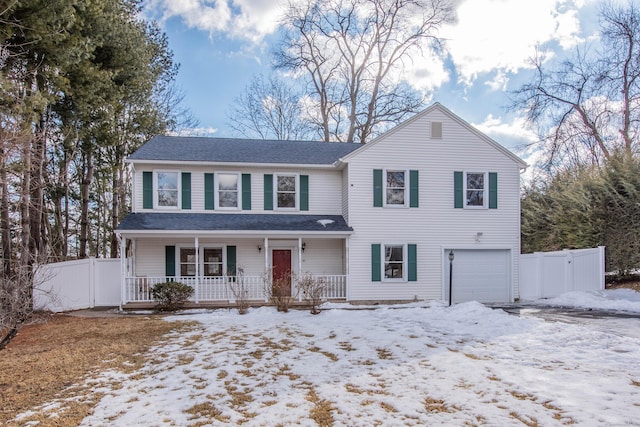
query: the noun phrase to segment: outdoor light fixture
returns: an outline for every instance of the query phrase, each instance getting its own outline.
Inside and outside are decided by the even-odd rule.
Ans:
[[[480,242],[480,238],[483,236],[483,232],[477,232],[475,238],[476,242]]]
[[[260,253],[262,249],[262,246],[261,245],[257,245],[257,248]]]
[[[301,246],[302,251],[304,252],[306,248],[306,244],[304,241]]]

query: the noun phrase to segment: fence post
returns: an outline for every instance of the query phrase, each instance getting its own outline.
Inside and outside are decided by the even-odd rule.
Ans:
[[[544,254],[541,252],[536,252],[535,255],[535,289],[536,291],[535,295],[537,299],[542,298],[543,290],[544,265]]]
[[[605,277],[606,271],[605,262],[605,246],[598,246],[598,267],[599,289],[604,291],[605,287]]]
[[[89,308],[95,308],[95,295],[97,287],[97,279],[96,258],[91,256],[88,260],[89,264]]]

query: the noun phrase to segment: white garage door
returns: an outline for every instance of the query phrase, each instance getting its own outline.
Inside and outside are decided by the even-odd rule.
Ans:
[[[459,250],[453,249],[454,255],[452,285],[453,303],[469,301],[488,302],[510,302],[511,275],[510,270],[510,250]],[[449,301],[449,266],[448,255],[450,250],[446,249],[444,255],[446,266],[445,300]]]

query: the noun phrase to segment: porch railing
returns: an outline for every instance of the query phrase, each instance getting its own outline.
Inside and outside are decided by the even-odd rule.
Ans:
[[[235,302],[234,289],[238,289],[238,280],[242,280],[242,289],[248,301],[268,301],[268,290],[262,276],[246,276],[198,277],[167,277],[160,276],[156,277],[125,277],[124,303],[137,302],[153,302],[152,289],[156,284],[171,281],[181,282],[190,286],[197,290],[197,296],[195,292],[191,300],[201,303],[205,302]],[[313,275],[314,278],[323,279],[325,284],[324,289],[323,300],[346,299],[346,275]],[[294,281],[293,286],[293,294],[300,300],[304,299],[302,292],[296,292],[297,288]]]

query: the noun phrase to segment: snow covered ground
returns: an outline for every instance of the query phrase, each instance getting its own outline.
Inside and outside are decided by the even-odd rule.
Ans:
[[[554,298],[535,301],[536,304],[567,307],[584,308],[622,312],[627,312],[640,313],[640,292],[629,289],[617,289],[613,290],[609,290],[586,292],[570,292]]]
[[[129,375],[110,371],[95,379],[96,390],[106,393],[92,415],[82,422],[86,426],[238,425],[317,425],[315,420],[333,421],[334,425],[362,426],[447,425],[554,425],[607,426],[640,425],[640,339],[584,324],[566,324],[529,316],[519,317],[472,302],[449,307],[435,302],[359,309],[335,303],[317,317],[303,310],[280,314],[273,308],[254,309],[242,316],[231,310],[210,311],[170,317],[169,321],[193,320],[199,323],[191,332],[173,336],[167,343],[150,351],[150,361],[142,370]],[[630,291],[605,291],[601,293],[568,295],[538,303],[632,311],[640,312],[640,294]]]

